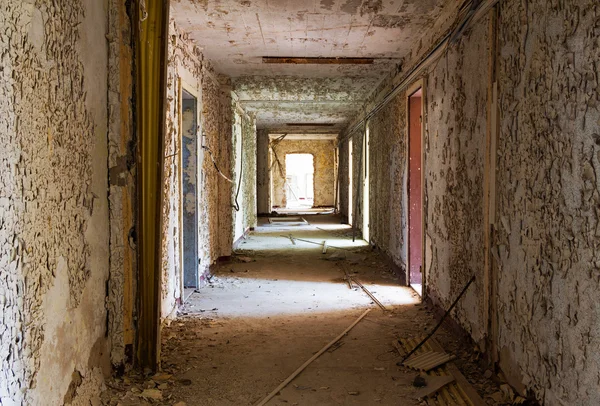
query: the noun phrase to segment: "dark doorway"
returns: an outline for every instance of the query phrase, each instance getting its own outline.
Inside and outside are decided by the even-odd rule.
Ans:
[[[182,89],[181,140],[182,196],[181,195],[182,207],[183,257],[183,283],[185,288],[198,288],[198,218],[197,214],[198,200],[198,170],[197,103],[197,98]]]
[[[408,96],[409,127],[408,145],[409,153],[408,176],[408,203],[409,207],[408,220],[409,225],[408,236],[408,248],[409,282],[412,287],[416,290],[418,294],[422,295],[422,284],[423,280],[422,273],[422,240],[423,236],[422,231],[422,127],[422,88],[420,88]]]

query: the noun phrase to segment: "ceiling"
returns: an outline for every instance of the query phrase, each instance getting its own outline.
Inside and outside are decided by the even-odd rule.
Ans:
[[[411,47],[432,27],[443,12],[444,6],[457,0],[173,0],[171,13],[180,28],[188,32],[217,72],[230,76],[236,93],[246,111],[257,113],[257,128],[266,128],[274,132],[301,133],[339,132],[360,109],[369,95],[386,75],[396,70],[402,59],[409,55]],[[374,58],[373,64],[263,64],[262,56],[289,57]]]

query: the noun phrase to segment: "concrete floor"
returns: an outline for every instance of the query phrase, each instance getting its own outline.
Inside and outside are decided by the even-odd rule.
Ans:
[[[436,322],[411,288],[401,286],[381,257],[362,240],[353,241],[349,226],[340,225],[337,217],[329,215],[303,216],[309,224],[294,226],[277,226],[262,218],[258,227],[242,244],[232,261],[219,264],[209,286],[191,294],[176,320],[163,331],[162,367],[169,379],[160,388],[162,399],[158,404],[179,405],[253,405],[266,396],[310,357],[339,334],[369,307],[372,311],[332,349],[321,356],[267,404],[276,405],[419,405],[412,382],[417,373],[409,369],[396,366],[399,357],[390,343],[394,338],[423,336]],[[484,397],[496,391],[495,385],[485,380],[470,349],[462,347],[448,332],[441,330],[436,337],[446,349],[459,355],[459,366]],[[131,391],[130,385],[148,386],[148,377],[130,377],[129,383],[117,382],[114,386],[129,390],[130,396],[121,396],[120,404],[145,404],[150,401]],[[350,289],[344,278],[344,270],[358,278],[389,311],[384,312],[359,288]],[[290,234],[294,237],[317,243],[327,241],[330,248],[323,255],[322,246],[288,238]],[[488,397],[488,404],[496,404]]]

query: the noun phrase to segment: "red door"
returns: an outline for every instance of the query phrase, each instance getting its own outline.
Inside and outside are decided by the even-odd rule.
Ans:
[[[421,266],[422,268],[422,175],[421,171],[422,159],[422,143],[421,130],[422,92],[419,90],[409,97],[409,159],[408,190],[409,216],[408,220],[409,226],[408,240],[409,283],[412,285],[420,285],[422,281]]]

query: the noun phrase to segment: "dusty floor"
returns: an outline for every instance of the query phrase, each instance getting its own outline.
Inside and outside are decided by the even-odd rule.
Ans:
[[[253,405],[266,396],[303,363],[344,330],[368,307],[373,310],[342,339],[320,357],[267,404],[272,405],[418,405],[423,403],[414,397],[416,389],[412,384],[417,372],[395,365],[400,358],[391,343],[396,338],[422,336],[436,324],[430,312],[419,302],[419,298],[410,288],[402,287],[378,254],[371,251],[364,241],[352,242],[351,230],[339,224],[339,219],[329,215],[303,216],[310,224],[292,226],[272,224],[263,218],[258,228],[241,245],[235,258],[218,266],[210,285],[192,294],[174,322],[163,330],[162,373],[146,377],[134,374],[112,380],[103,397],[104,404],[136,405],[140,404],[191,405]],[[451,334],[441,329],[435,337],[447,351],[458,355],[455,363],[488,404],[501,404],[499,389],[477,365],[477,354],[455,341]],[[350,289],[344,278],[344,269],[359,279],[388,310],[383,312],[360,288]],[[322,254],[322,246],[301,241],[296,238],[319,243],[326,240],[329,247],[326,254]]]

